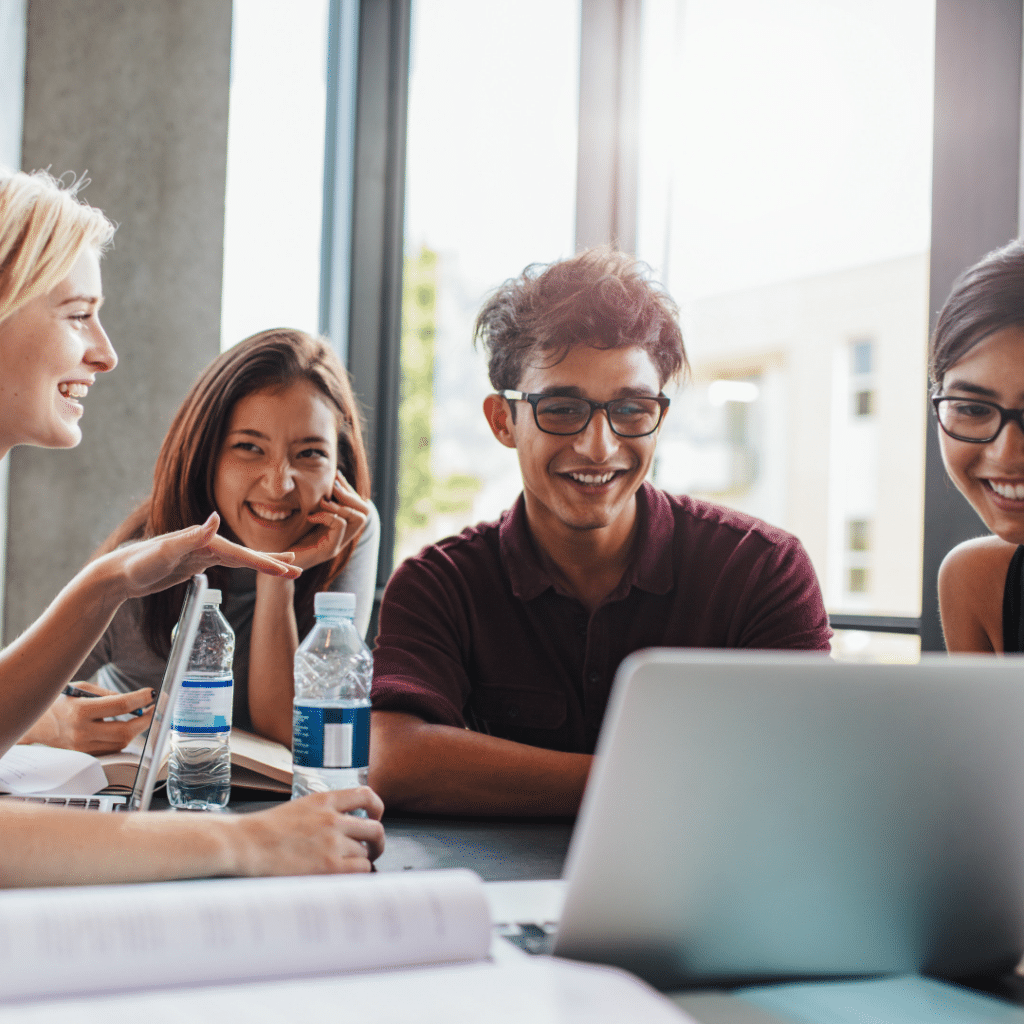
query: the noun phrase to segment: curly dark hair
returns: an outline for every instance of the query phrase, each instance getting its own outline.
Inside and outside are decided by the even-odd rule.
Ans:
[[[934,390],[940,388],[945,373],[978,344],[996,332],[1009,327],[1024,327],[1024,241],[1017,239],[988,254],[958,277],[940,312],[931,339],[929,353],[929,376]]]
[[[571,258],[547,264],[530,264],[519,277],[506,281],[487,299],[476,320],[474,337],[487,351],[489,379],[496,390],[516,389],[532,356],[542,356],[544,365],[554,365],[563,360],[572,347],[582,344],[604,349],[635,346],[645,350],[658,370],[661,386],[689,370],[675,304],[662,287],[651,280],[651,267],[634,257],[607,247],[587,249]]]

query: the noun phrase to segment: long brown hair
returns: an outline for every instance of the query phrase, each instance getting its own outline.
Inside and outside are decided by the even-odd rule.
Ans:
[[[273,329],[251,336],[222,354],[201,373],[177,412],[162,445],[155,465],[153,490],[150,495],[102,545],[96,556],[109,552],[125,541],[148,538],[203,523],[216,508],[213,496],[215,468],[234,406],[241,399],[258,391],[283,390],[300,381],[307,381],[319,390],[336,411],[338,427],[338,469],[363,499],[370,496],[371,481],[358,412],[348,376],[335,353],[326,342],[294,329]],[[146,641],[154,652],[165,657],[170,647],[170,634],[184,598],[185,584],[144,598],[143,628]],[[312,623],[314,594],[326,588],[344,568],[356,544],[354,539],[333,559],[304,572],[295,585],[295,612],[301,633]],[[208,574],[214,587],[226,583],[224,570],[212,568]]]

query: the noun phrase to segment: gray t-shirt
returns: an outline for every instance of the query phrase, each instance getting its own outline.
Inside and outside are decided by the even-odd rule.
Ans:
[[[75,675],[79,680],[94,677],[97,684],[112,690],[126,692],[147,687],[158,688],[162,681],[167,659],[155,654],[146,643],[142,627],[142,599],[130,599],[122,604],[105,633]],[[229,582],[222,592],[221,610],[234,630],[236,642],[233,666],[234,683],[233,724],[248,730],[252,729],[248,703],[248,679],[251,631],[256,597],[256,571],[249,569],[229,569]],[[380,535],[379,517],[372,503],[366,525],[347,564],[328,589],[337,592],[350,592],[356,595],[355,625],[361,636],[365,634],[371,616],[375,587]]]

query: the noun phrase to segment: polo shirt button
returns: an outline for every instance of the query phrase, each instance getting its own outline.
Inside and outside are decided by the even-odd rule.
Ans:
[[[601,677],[600,672],[596,671],[591,671],[588,676],[588,681],[592,684],[596,684],[600,681]]]

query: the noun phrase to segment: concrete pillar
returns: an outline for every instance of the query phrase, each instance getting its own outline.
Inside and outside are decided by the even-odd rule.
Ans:
[[[8,0],[0,5],[0,164],[12,169],[20,169],[24,99],[27,0]],[[0,609],[4,601],[6,568],[5,564],[7,517],[7,494],[9,459],[5,456],[0,462]]]
[[[92,182],[83,195],[120,225],[114,247],[102,263],[106,303],[101,316],[121,359],[116,370],[99,381],[86,400],[82,445],[66,452],[18,447],[11,456],[4,635],[7,642],[24,629],[149,489],[154,459],[171,417],[198,371],[219,352],[232,0],[162,0],[158,3],[126,3],[121,0],[29,0],[22,168],[87,173]]]

